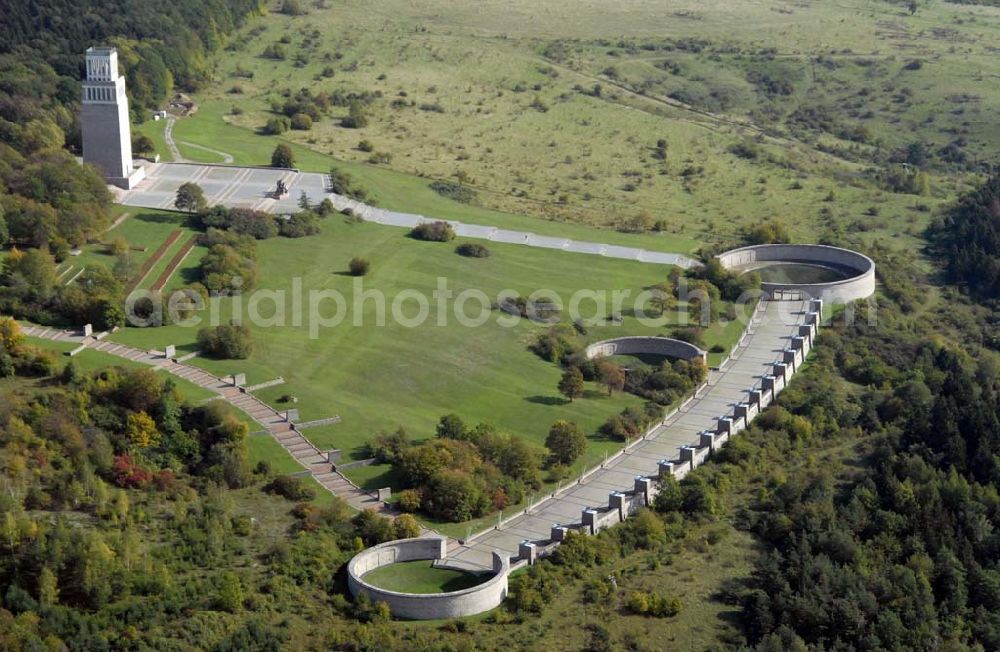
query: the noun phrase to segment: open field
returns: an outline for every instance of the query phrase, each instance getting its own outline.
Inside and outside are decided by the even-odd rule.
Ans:
[[[636,234],[596,228],[579,223],[573,216],[548,215],[540,219],[458,202],[439,195],[430,189],[428,179],[382,167],[342,160],[316,150],[309,145],[277,136],[253,135],[229,122],[228,103],[210,100],[205,103],[194,117],[177,121],[174,130],[175,136],[194,142],[210,144],[233,155],[237,165],[268,165],[273,150],[278,143],[290,143],[295,154],[296,166],[305,171],[328,172],[333,165],[350,173],[357,182],[370,193],[380,207],[438,218],[526,231],[584,241],[598,241],[610,244],[640,247],[657,251],[689,253],[702,242],[696,237],[667,232],[652,234]]]
[[[328,165],[319,155],[333,154],[387,206],[451,218],[426,185],[429,178],[462,179],[479,192],[475,202],[485,207],[569,222],[613,227],[643,211],[664,222],[668,233],[709,241],[732,236],[742,226],[777,217],[790,225],[797,238],[812,240],[847,229],[908,247],[939,196],[954,188],[943,172],[994,155],[1000,136],[987,126],[996,123],[998,64],[989,34],[1000,25],[997,9],[934,2],[909,17],[902,6],[857,0],[847,3],[733,2],[707,6],[688,0],[664,4],[635,0],[613,7],[598,2],[477,3],[475,10],[442,0],[415,3],[393,0],[376,4],[346,1],[296,18],[277,14],[255,23],[221,55],[215,86],[198,96],[202,110],[174,127],[178,139],[226,151],[242,162],[264,162],[274,137],[254,136],[281,103],[299,90],[373,98],[366,108],[369,125],[357,130],[339,126],[347,106],[336,106],[306,131],[289,131],[284,137],[301,145],[301,166]],[[881,191],[869,171],[912,143],[918,127],[931,158],[931,197]],[[952,157],[939,151],[966,133],[990,132]],[[285,60],[263,58],[262,51],[272,44],[285,50]],[[374,154],[358,149],[364,139],[379,156],[379,166],[365,164]],[[752,157],[733,149],[753,138]],[[662,160],[654,150],[658,139],[668,142]],[[419,186],[422,197],[396,194]],[[482,221],[469,206],[467,221]]]
[[[349,458],[364,457],[363,445],[375,431],[404,426],[415,439],[429,436],[439,416],[454,411],[470,422],[485,421],[540,444],[553,420],[573,419],[594,437],[586,463],[592,463],[620,444],[596,437],[596,429],[611,414],[640,402],[638,398],[618,393],[611,397],[594,385],[584,398],[568,404],[555,389],[562,370],[527,349],[544,327],[524,320],[509,328],[496,323],[502,313],[493,309],[482,327],[463,327],[448,302],[444,326],[437,325],[437,303],[432,296],[442,278],[455,296],[466,290],[481,290],[490,302],[506,289],[525,296],[540,289],[553,290],[568,307],[572,293],[580,289],[595,290],[609,302],[604,308],[587,299],[579,304],[583,318],[595,317],[598,323],[587,330],[586,342],[627,334],[669,333],[669,329],[642,325],[629,311],[633,303],[625,302],[620,325],[609,321],[611,290],[629,290],[633,295],[665,278],[668,268],[622,260],[491,243],[491,258],[470,260],[454,253],[455,244],[420,242],[407,237],[405,230],[369,224],[348,224],[338,217],[326,219],[320,235],[299,239],[278,238],[260,242],[258,259],[262,288],[287,293],[286,307],[292,311],[293,279],[301,279],[303,311],[308,311],[310,290],[335,290],[345,296],[346,319],[335,327],[319,328],[311,339],[307,314],[298,327],[286,316],[285,326],[252,326],[255,350],[249,360],[216,361],[199,358],[190,361],[220,375],[243,372],[251,385],[283,376],[286,383],[257,392],[260,397],[275,406],[284,395],[296,396],[303,421],[341,415],[343,423],[305,431],[320,448],[341,448]],[[197,328],[172,326],[152,329],[126,328],[112,338],[142,348],[159,348],[172,343],[182,352],[194,350]],[[431,309],[427,323],[411,328],[392,319],[392,302],[402,292],[418,291],[429,299]],[[355,282],[365,291],[380,291],[386,298],[386,326],[378,326],[376,299],[368,299],[355,311]],[[731,345],[740,331],[737,325],[711,327],[706,333],[707,344]],[[347,261],[358,254],[371,260],[373,269],[362,281],[346,274]],[[234,308],[233,299],[216,299],[222,319],[229,319]],[[260,316],[271,317],[275,304],[269,299],[259,305]],[[408,300],[400,309],[405,317],[415,317],[416,303]],[[473,299],[463,307],[463,314],[476,316],[480,303]],[[336,309],[330,301],[320,307],[323,316],[331,316]],[[244,320],[250,304],[241,300]]]

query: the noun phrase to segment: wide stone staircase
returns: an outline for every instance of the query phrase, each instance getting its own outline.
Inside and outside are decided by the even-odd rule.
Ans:
[[[24,335],[55,341],[72,342],[93,350],[149,365],[216,393],[219,397],[245,413],[256,422],[287,451],[323,487],[357,509],[374,509],[382,512],[384,506],[374,495],[359,488],[338,472],[321,451],[299,432],[285,416],[257,398],[243,388],[235,387],[230,381],[217,377],[202,369],[167,358],[159,351],[146,351],[104,339],[105,333],[94,336],[84,335],[83,331],[56,329],[21,322]]]

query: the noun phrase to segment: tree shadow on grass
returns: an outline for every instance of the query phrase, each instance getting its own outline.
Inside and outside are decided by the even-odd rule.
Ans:
[[[179,274],[185,285],[189,285],[201,280],[202,276],[201,267],[186,267],[178,269],[175,273]]]
[[[145,222],[156,223],[183,225],[187,224],[189,218],[186,214],[174,213],[139,213],[131,219]]]
[[[390,467],[383,472],[375,476],[365,479],[359,486],[366,491],[376,491],[381,488],[390,487],[395,491],[402,485],[399,475],[394,468]],[[350,475],[350,469],[348,469],[345,474]]]
[[[526,401],[531,403],[550,406],[558,406],[568,404],[570,401],[564,398],[555,396],[546,396],[537,395],[531,396],[525,398]]]
[[[485,582],[493,575],[489,573],[480,574],[464,573],[442,583],[441,588],[442,592],[449,592],[462,590],[476,586]]]

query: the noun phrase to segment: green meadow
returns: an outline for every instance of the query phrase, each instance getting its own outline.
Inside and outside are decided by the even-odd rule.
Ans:
[[[552,421],[565,418],[578,422],[594,439],[586,463],[592,463],[620,444],[599,438],[596,430],[608,416],[640,400],[621,393],[610,397],[595,384],[582,399],[569,403],[556,390],[561,368],[538,357],[528,348],[546,327],[525,319],[516,320],[491,306],[504,291],[524,296],[540,290],[552,291],[563,303],[562,323],[569,323],[568,312],[574,291],[588,291],[579,301],[579,315],[594,322],[581,342],[632,334],[670,334],[668,325],[643,325],[631,312],[640,291],[665,279],[669,267],[511,245],[490,244],[491,257],[473,260],[454,253],[455,244],[413,241],[403,229],[367,224],[351,224],[334,216],[325,221],[320,235],[299,239],[276,238],[258,243],[261,294],[251,302],[250,296],[212,300],[221,321],[229,320],[236,309],[250,325],[251,312],[264,320],[252,327],[254,351],[248,360],[215,361],[199,357],[190,361],[217,374],[246,373],[249,385],[283,377],[285,383],[256,393],[264,400],[281,409],[281,398],[294,395],[303,421],[340,415],[343,423],[306,431],[320,448],[340,448],[350,459],[365,457],[364,444],[376,431],[404,427],[415,439],[429,436],[439,416],[455,411],[470,423],[485,421],[541,445]],[[143,349],[175,344],[180,352],[195,350],[198,327],[176,325],[157,328],[125,328],[112,338]],[[705,332],[707,343],[730,347],[740,332],[738,325],[713,326]],[[370,259],[373,270],[362,279],[347,275],[347,263],[354,255]],[[427,298],[428,318],[416,326],[421,305],[407,295],[415,292]],[[334,299],[310,299],[310,293],[334,291],[344,298],[343,313]],[[457,298],[465,292],[460,313],[483,325],[463,325],[455,315]],[[617,310],[612,306],[614,289],[632,293]],[[436,300],[439,283],[445,283],[455,300]],[[380,301],[373,296],[363,299],[361,292],[384,297],[384,326],[379,323]],[[623,315],[620,323],[607,320],[613,310]],[[208,308],[200,316],[206,323],[212,314]],[[278,301],[284,301],[284,312],[277,311]],[[310,319],[310,311],[326,321]],[[336,314],[343,320],[332,326]]]

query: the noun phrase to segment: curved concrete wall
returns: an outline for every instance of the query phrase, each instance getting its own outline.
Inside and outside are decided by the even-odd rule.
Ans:
[[[652,354],[688,360],[699,357],[705,360],[706,352],[685,341],[663,337],[641,336],[631,336],[606,340],[589,345],[585,352],[587,359],[603,356],[638,354]]]
[[[781,293],[793,291],[801,293],[806,298],[821,299],[828,303],[846,303],[871,296],[875,290],[875,264],[869,257],[854,251],[836,247],[821,245],[776,244],[749,246],[725,252],[717,256],[723,267],[730,270],[751,270],[769,262],[802,263],[833,267],[850,275],[842,280],[825,283],[799,284],[789,283],[762,283],[762,290],[771,297],[780,298]]]
[[[419,620],[452,618],[478,614],[499,606],[507,595],[510,558],[493,552],[493,577],[480,585],[458,591],[434,594],[413,594],[385,590],[365,582],[363,576],[376,568],[405,561],[445,559],[447,552],[447,539],[440,537],[422,537],[386,542],[358,553],[348,564],[348,586],[353,597],[363,593],[373,600],[387,603],[393,615],[400,618]]]

